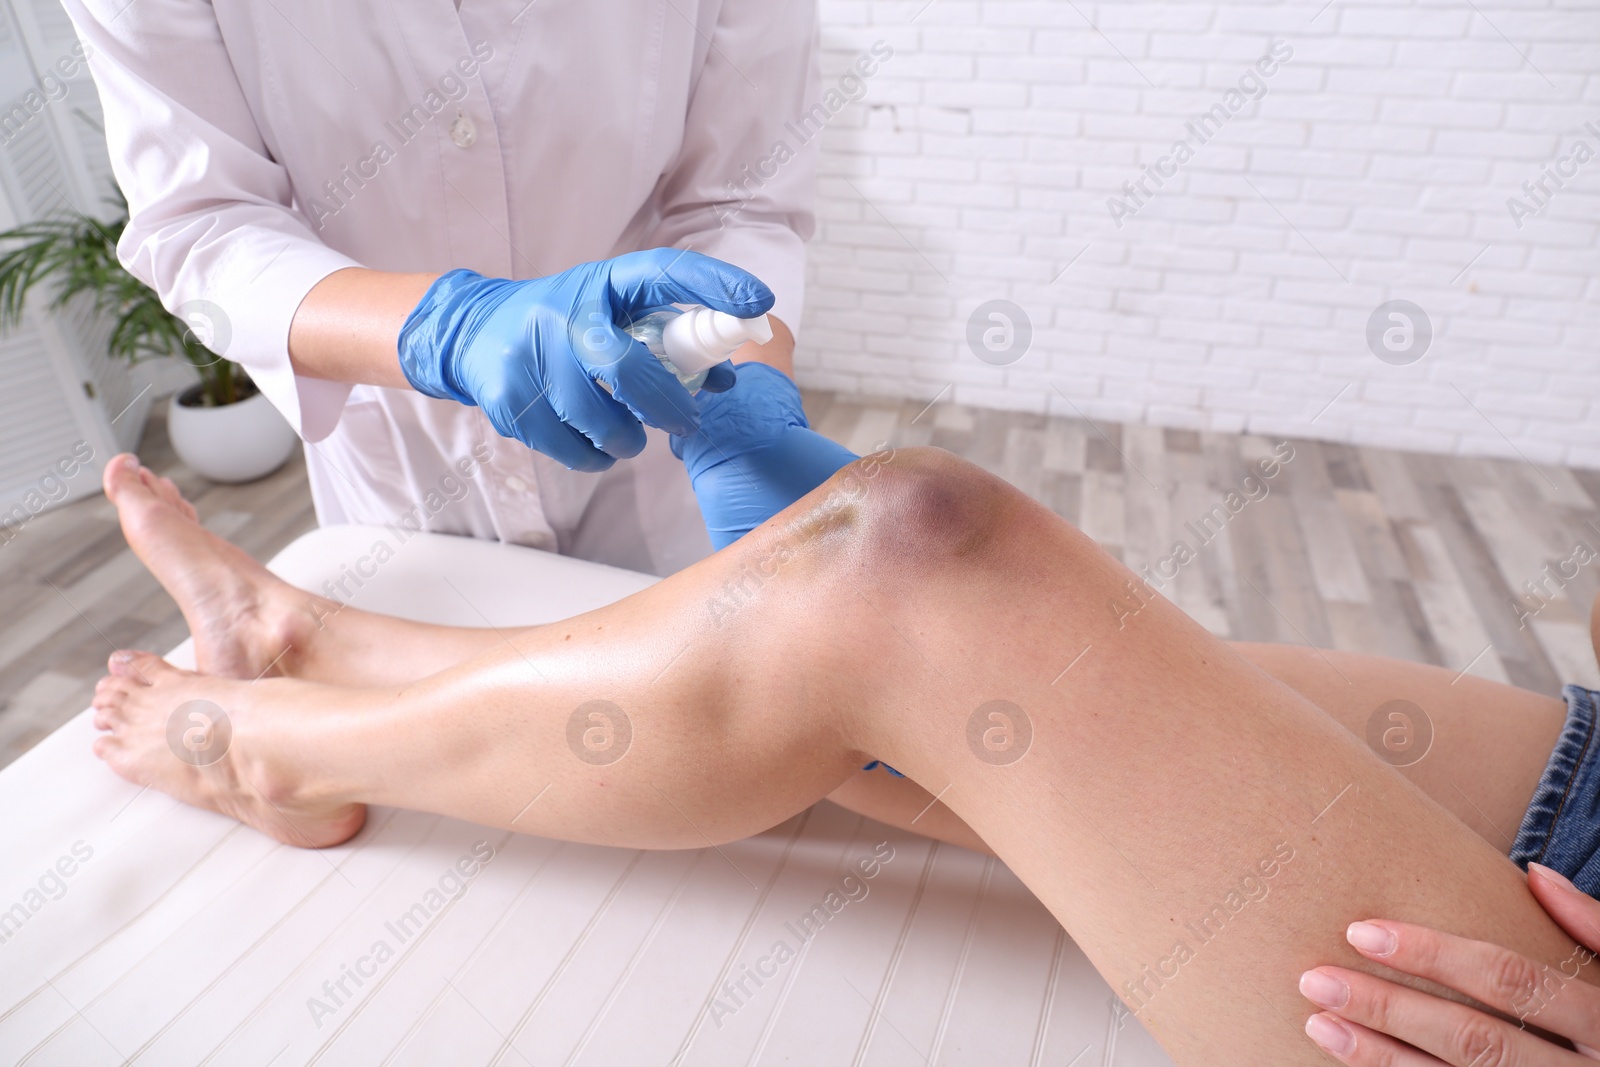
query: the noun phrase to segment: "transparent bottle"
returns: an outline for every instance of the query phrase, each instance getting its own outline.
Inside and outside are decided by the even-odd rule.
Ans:
[[[692,394],[700,389],[710,368],[726,359],[745,342],[768,343],[774,335],[767,315],[745,319],[698,305],[691,305],[681,308],[671,308],[653,312],[624,327],[625,331],[645,345]]]

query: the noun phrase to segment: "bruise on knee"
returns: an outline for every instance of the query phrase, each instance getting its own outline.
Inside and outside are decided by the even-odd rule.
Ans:
[[[1036,545],[1040,524],[1061,525],[1061,519],[1007,482],[972,464],[937,448],[913,448],[896,453],[896,464],[875,481],[861,504],[859,543],[866,563],[896,574],[936,574],[958,564],[962,570],[986,567],[989,562],[1015,567],[1015,553],[1028,554]]]

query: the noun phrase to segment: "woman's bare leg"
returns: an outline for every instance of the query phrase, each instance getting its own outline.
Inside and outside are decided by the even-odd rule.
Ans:
[[[1565,722],[1566,706],[1563,700],[1438,667],[1370,655],[1273,644],[1238,643],[1233,646],[1243,657],[1306,697],[1400,771],[1402,775],[1504,853],[1509,851],[1536,785]]]
[[[268,674],[353,686],[403,684],[451,667],[503,641],[500,631],[435,625],[366,612],[288,585],[241,551],[204,530],[171,481],[139,468],[130,455],[113,460],[103,476],[108,497],[117,502],[128,542],[177,599],[191,623],[200,672],[253,679]],[[1542,768],[1560,726],[1562,706],[1557,700],[1470,676],[1462,678],[1436,668],[1379,657],[1281,645],[1239,643],[1234,646],[1245,658],[1296,689],[1361,738],[1381,706],[1398,699],[1414,703],[1426,717],[1421,724],[1437,734],[1437,746],[1421,761],[1393,760],[1416,785],[1499,848],[1508,849],[1532,790],[1528,770]],[[856,773],[828,797],[838,804],[886,823],[986,852],[988,848],[970,828],[918,784],[880,771]],[[154,498],[129,489],[142,484]]]
[[[1000,481],[940,454],[910,451],[851,469],[730,549],[611,607],[524,634],[444,674],[387,690],[335,689],[279,678],[252,684],[193,676],[145,658],[106,683],[97,698],[101,755],[124,776],[239,815],[285,838],[339,839],[367,802],[418,808],[550,836],[635,846],[684,847],[734,839],[772,825],[838,787],[870,756],[890,761],[962,817],[1036,893],[1180,1063],[1312,1064],[1326,1062],[1300,1032],[1308,1012],[1295,987],[1301,971],[1324,962],[1372,970],[1340,938],[1347,922],[1379,914],[1501,943],[1556,965],[1573,951],[1506,859],[1295,690],[1273,679],[1161,599],[1121,630],[1103,606],[1131,575],[1081,534]],[[191,768],[168,752],[166,726],[174,710],[193,698],[214,701],[233,717],[233,748],[211,768]],[[735,612],[710,610],[728,581],[751,571],[764,577]]]
[[[366,612],[288,585],[245,554],[201,528],[172,483],[136,466],[130,457],[115,458],[105,471],[106,492],[118,505],[128,542],[179,602],[192,626],[200,672],[253,679],[266,673],[347,686],[399,685],[437,673],[502,642],[501,631],[433,625]],[[1561,722],[1561,702],[1482,679],[1456,676],[1437,668],[1379,657],[1271,644],[1235,644],[1244,657],[1297,690],[1361,738],[1382,706],[1399,699],[1414,703],[1426,718],[1416,725],[1435,734],[1437,741],[1421,760],[1390,753],[1390,761],[1424,791],[1502,850],[1507,850]],[[877,770],[853,775],[828,798],[868,817],[982,851],[988,847],[958,818],[917,783]]]
[[[1565,702],[1512,686],[1427,665],[1378,656],[1279,644],[1229,643],[1244,658],[1311,701],[1432,798],[1500,851],[1508,853],[1565,719]],[[989,848],[940,803],[929,808],[933,796],[915,783],[878,772],[858,774],[829,796],[834,802],[887,823],[985,852]]]
[[[241,550],[203,528],[175,485],[125,454],[113,458],[102,476],[106,494],[117,506],[126,541],[178,603],[191,627],[199,673],[234,678],[290,677],[342,686],[401,686],[455,666],[523,631],[523,626],[496,630],[435,625],[363,611],[289,585]],[[829,797],[852,810],[888,823],[981,852],[988,848],[958,817],[913,783],[879,770],[857,772]],[[300,831],[286,824],[283,829],[298,843],[305,843]]]

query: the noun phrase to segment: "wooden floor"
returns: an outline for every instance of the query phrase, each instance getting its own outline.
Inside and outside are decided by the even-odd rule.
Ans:
[[[813,392],[806,400],[816,427],[860,453],[882,445],[937,444],[1005,478],[1073,522],[1137,571],[1147,566],[1160,591],[1220,636],[1381,653],[1438,664],[1553,694],[1568,680],[1600,687],[1588,629],[1588,608],[1600,590],[1600,541],[1600,472],[1537,467],[1525,463],[1409,454],[1290,439],[1285,450],[1280,439],[1192,432],[917,403],[855,399]],[[11,761],[85,706],[113,647],[171,648],[187,634],[174,604],[128,551],[109,505],[98,496],[37,517],[0,551],[0,766]],[[273,476],[248,486],[213,486],[177,463],[157,418],[139,450],[144,463],[176,479],[209,528],[266,559],[314,524],[303,463],[298,457]],[[1271,478],[1252,477],[1252,464],[1275,451],[1288,458]],[[1537,611],[1520,620],[1518,603]]]

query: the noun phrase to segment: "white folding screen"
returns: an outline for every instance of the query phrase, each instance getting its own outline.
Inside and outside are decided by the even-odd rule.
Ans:
[[[50,293],[36,293],[20,325],[0,335],[0,544],[6,543],[29,518],[43,510],[97,491],[99,471],[110,454],[136,445],[152,400],[151,373],[106,355],[109,324],[79,300],[60,310],[49,310]],[[77,210],[103,217],[114,189],[102,131],[98,95],[84,63],[77,59],[78,41],[63,8],[54,0],[0,0],[0,229]]]

